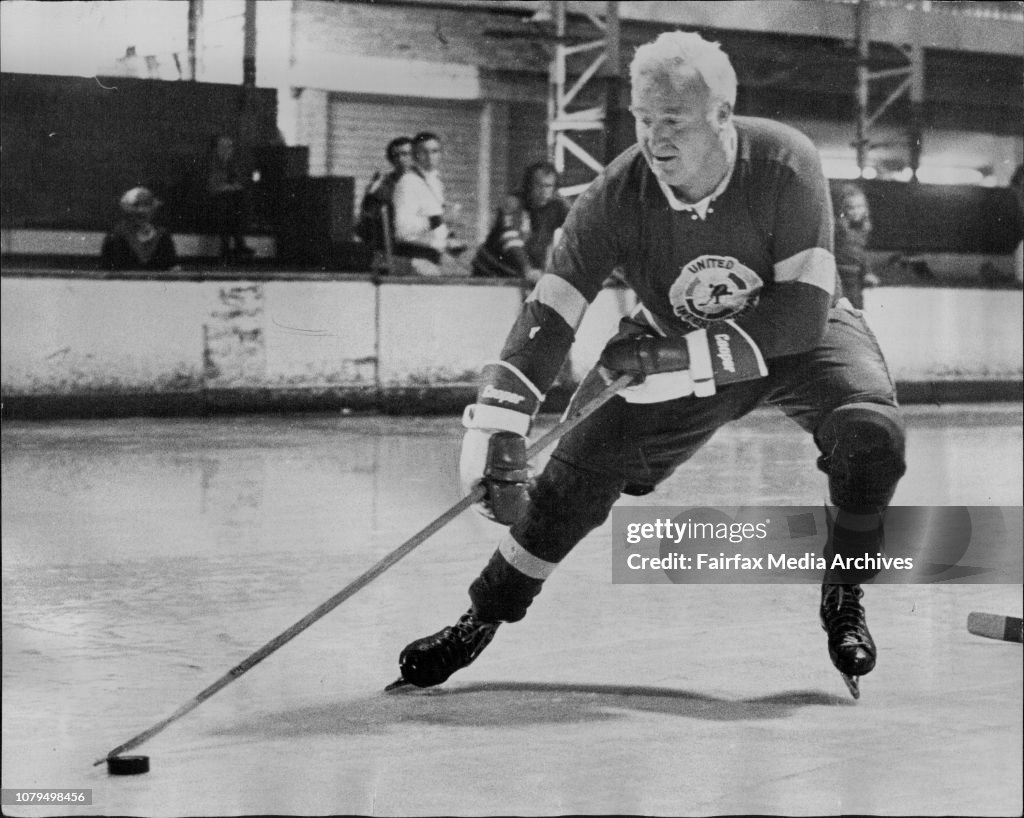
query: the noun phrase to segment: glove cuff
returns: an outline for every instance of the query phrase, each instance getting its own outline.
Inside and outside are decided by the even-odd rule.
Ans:
[[[462,423],[466,429],[480,429],[509,431],[525,437],[528,433],[532,420],[531,416],[515,410],[484,404],[476,403],[466,407],[463,414]]]
[[[690,360],[690,372],[694,388],[694,394],[698,397],[708,397],[717,393],[713,367],[706,329],[700,329],[689,333],[685,337]]]
[[[712,330],[702,329],[689,333],[685,336],[690,357],[690,371],[694,385],[694,392],[697,397],[707,397],[715,394],[718,386],[766,377],[769,373],[763,354],[752,337],[734,322],[729,320],[716,325]]]

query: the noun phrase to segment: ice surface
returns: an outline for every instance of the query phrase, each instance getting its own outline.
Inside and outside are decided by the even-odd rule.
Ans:
[[[813,586],[627,586],[610,584],[609,526],[597,530],[560,566],[522,624],[504,626],[481,659],[439,689],[386,695],[381,688],[397,676],[397,653],[407,642],[452,622],[467,605],[465,589],[490,554],[501,529],[468,511],[365,589],[205,703],[133,752],[152,756],[149,775],[113,778],[92,762],[177,709],[248,655],[327,599],[457,500],[458,419],[299,416],[6,424],[3,428],[3,788],[93,788],[93,805],[73,813],[160,816],[266,814],[462,815],[612,813],[659,815],[767,814],[1021,814],[1022,670],[1020,646],[976,638],[964,628],[970,610],[1021,615],[1020,585],[877,586],[864,599],[881,656],[855,704],[828,659]],[[910,467],[893,502],[900,504],[1012,505],[1021,503],[1021,414],[1018,406],[908,409]],[[653,496],[627,501],[654,504],[812,504],[826,495],[812,443],[794,424],[759,412],[722,432]],[[7,807],[5,815],[67,814],[65,810]]]

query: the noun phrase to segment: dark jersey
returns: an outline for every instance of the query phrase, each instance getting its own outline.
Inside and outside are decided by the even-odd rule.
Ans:
[[[539,208],[528,208],[525,195],[515,194],[508,197],[500,210],[484,243],[479,249],[473,261],[473,275],[495,277],[525,277],[531,268],[544,270],[557,231],[563,226],[569,209],[568,201],[556,196]]]
[[[678,203],[656,179],[636,145],[619,156],[573,205],[549,269],[528,300],[504,347],[501,358],[519,368],[542,392],[551,385],[585,310],[610,274],[616,270],[639,296],[647,322],[660,334],[680,335],[731,320],[754,342],[765,360],[813,349],[823,334],[835,284],[832,211],[828,189],[816,150],[807,137],[787,126],[761,119],[736,117],[736,159],[728,181],[702,208]]]
[[[171,234],[163,228],[154,228],[151,237],[140,241],[132,227],[120,224],[105,237],[102,245],[99,265],[101,269],[112,270],[169,270],[178,263],[174,242]]]

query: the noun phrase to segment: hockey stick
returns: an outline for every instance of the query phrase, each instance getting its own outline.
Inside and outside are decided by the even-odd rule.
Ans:
[[[191,711],[287,643],[382,574],[460,514],[483,497],[484,489],[478,485],[476,488],[336,594],[260,648],[167,717],[141,733],[114,748],[104,757],[94,762],[94,767],[142,744]],[[622,375],[609,385],[572,415],[554,427],[527,448],[527,456],[532,457],[569,432],[607,402],[632,381],[633,375]]]
[[[972,634],[988,638],[1019,643],[1024,642],[1024,626],[1020,617],[1006,616],[980,612],[970,612],[967,621],[967,629]]]

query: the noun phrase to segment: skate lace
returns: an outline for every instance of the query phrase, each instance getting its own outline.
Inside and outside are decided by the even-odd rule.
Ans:
[[[823,605],[828,632],[831,638],[839,638],[845,643],[855,643],[868,646],[868,636],[863,608],[860,603],[863,593],[862,589],[858,586],[831,585],[826,588],[823,601]]]
[[[446,658],[449,662],[456,662],[464,666],[475,659],[493,637],[496,624],[482,621],[470,614],[464,614],[457,623],[448,629],[448,637],[441,640]]]

